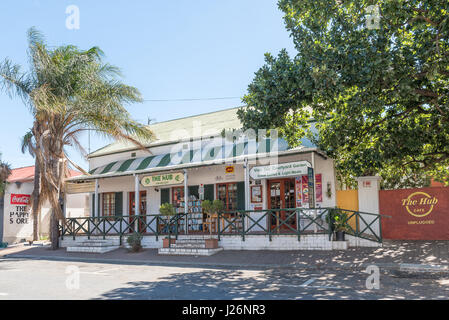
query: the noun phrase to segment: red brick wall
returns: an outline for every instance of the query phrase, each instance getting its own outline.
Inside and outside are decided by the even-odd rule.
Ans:
[[[379,194],[379,199],[380,213],[391,216],[393,218],[382,218],[382,234],[384,239],[411,240],[449,240],[449,187],[430,187],[429,188],[390,190],[381,190]]]

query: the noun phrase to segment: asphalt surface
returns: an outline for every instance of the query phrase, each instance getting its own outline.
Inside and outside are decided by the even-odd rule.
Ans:
[[[449,274],[431,277],[411,275],[380,269],[379,288],[368,289],[366,285],[369,274],[359,270],[343,270],[269,269],[259,270],[255,269],[136,265],[38,260],[9,258],[0,258],[0,300],[21,299],[27,300],[42,299],[48,300],[71,299],[77,300],[98,299],[177,299],[196,300],[233,299],[240,300],[269,299],[370,299],[449,299]]]

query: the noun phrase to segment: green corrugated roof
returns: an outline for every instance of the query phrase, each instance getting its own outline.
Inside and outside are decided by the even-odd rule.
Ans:
[[[148,127],[155,133],[156,140],[146,144],[149,146],[160,144],[167,144],[176,142],[182,139],[195,138],[202,136],[215,136],[220,134],[223,129],[238,129],[242,127],[241,123],[237,116],[237,112],[242,107],[228,109],[209,113],[162,122],[153,124]],[[130,142],[124,141],[117,141],[106,146],[91,153],[88,157],[96,157],[125,151],[136,150],[136,146]],[[178,129],[179,136],[174,135]],[[200,132],[198,137],[198,131]]]

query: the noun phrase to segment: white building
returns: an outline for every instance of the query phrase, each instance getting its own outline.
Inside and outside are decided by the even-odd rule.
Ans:
[[[237,115],[238,108],[224,110],[150,125],[156,137],[143,150],[128,142],[116,142],[89,154],[89,175],[70,178],[68,190],[90,193],[90,216],[97,219],[72,219],[63,227],[63,246],[70,246],[78,235],[99,235],[104,238],[117,239],[137,230],[146,234],[144,246],[158,248],[162,246],[162,236],[168,232],[163,220],[159,215],[159,206],[164,203],[171,203],[180,215],[174,233],[192,236],[206,234],[220,238],[220,245],[227,249],[292,249],[305,247],[312,248],[332,248],[327,232],[318,223],[324,224],[326,210],[310,210],[311,217],[302,219],[300,214],[308,212],[294,209],[331,208],[336,206],[336,181],[333,161],[309,141],[305,139],[300,147],[290,148],[286,142],[272,133],[270,137],[249,132],[239,136],[234,130],[234,137],[222,134],[242,127]],[[226,212],[214,218],[204,213],[201,207],[202,200],[223,200]],[[314,233],[308,240],[297,241],[306,231]],[[137,226],[136,215],[139,221]]]
[[[10,244],[22,241],[33,240],[33,217],[31,213],[30,201],[34,186],[34,166],[13,169],[11,174],[7,181],[7,184],[3,200],[3,205],[0,211],[0,239]],[[89,195],[85,193],[83,194],[73,194],[67,195],[64,211],[67,217],[77,217],[89,214],[88,200]],[[41,209],[39,213],[38,232],[41,237],[48,237],[49,233],[50,215],[50,206],[47,202]],[[82,173],[71,170],[71,176],[76,176]]]

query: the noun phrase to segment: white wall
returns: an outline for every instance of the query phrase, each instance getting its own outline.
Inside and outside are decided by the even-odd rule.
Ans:
[[[30,208],[25,205],[17,205],[11,204],[11,195],[16,194],[31,195],[33,188],[33,183],[27,182],[18,184],[14,183],[8,184],[5,191],[4,200],[4,207],[3,242],[13,243],[21,240],[22,239],[29,240],[33,233],[33,218],[31,214]]]
[[[32,240],[33,236],[33,217],[31,213],[31,206],[15,205],[11,204],[11,194],[20,194],[31,195],[34,187],[33,182],[25,182],[20,184],[14,183],[8,184],[6,190],[4,200],[4,221],[3,240],[4,242],[13,243],[21,241],[23,239],[28,240]],[[67,195],[66,209],[67,217],[80,216],[85,216],[89,214],[88,206],[86,208],[86,198],[88,194],[85,193],[81,194],[75,194]],[[40,235],[45,236],[49,236],[50,214],[51,212],[49,203],[47,201],[41,209],[38,226]],[[19,214],[18,211],[23,211],[23,214]]]

